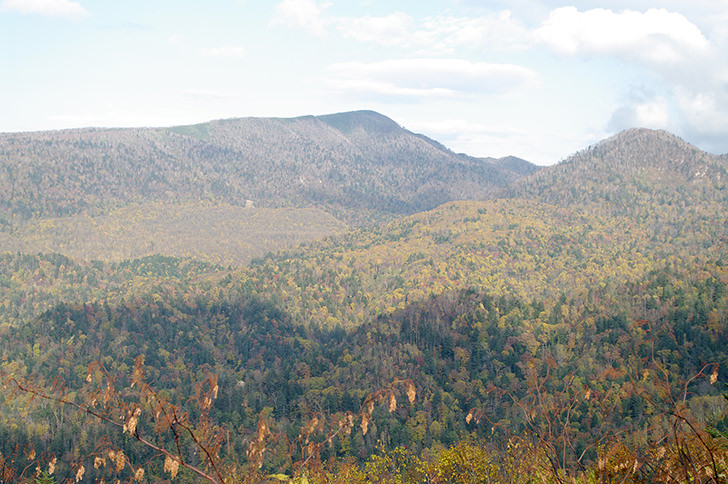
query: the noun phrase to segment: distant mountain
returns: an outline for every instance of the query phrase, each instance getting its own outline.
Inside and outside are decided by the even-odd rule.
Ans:
[[[120,206],[130,202],[214,200],[241,206],[252,204],[269,207],[324,206],[350,215],[370,211],[392,214],[408,214],[432,208],[446,201],[461,199],[483,199],[516,180],[522,173],[507,166],[454,153],[433,140],[406,130],[387,117],[370,110],[321,116],[307,116],[289,119],[271,118],[249,118],[221,120],[196,125],[148,129],[87,129],[0,135],[0,213],[23,217],[69,215],[94,207]]]
[[[513,156],[507,156],[499,159],[486,158],[486,160],[490,161],[502,168],[510,171],[519,175],[529,175],[538,171],[543,167],[539,166],[520,158]]]
[[[592,475],[643,482],[714,480],[725,443],[705,432],[725,433],[724,386],[728,353],[728,273],[726,157],[709,155],[662,131],[628,130],[558,164],[517,179],[500,199],[455,201],[416,214],[349,230],[319,208],[242,208],[248,198],[256,204],[307,204],[392,214],[437,202],[433,195],[462,196],[477,188],[477,175],[497,173],[503,182],[533,169],[519,159],[480,160],[457,154],[373,112],[290,119],[244,119],[157,130],[87,130],[3,136],[1,195],[16,216],[0,236],[0,256],[0,453],[17,457],[4,461],[4,482],[58,460],[56,474],[108,480],[143,474],[151,481],[169,480],[157,456],[139,443],[145,434],[179,462],[197,463],[207,447],[225,473],[285,479],[298,470],[324,482],[345,473],[358,483],[381,480],[382,470],[401,479],[458,481],[480,475],[501,483],[537,473],[549,481],[581,481]],[[230,253],[245,250],[245,236],[260,240],[282,229],[276,239],[318,240],[260,257],[244,267],[230,267]],[[50,399],[36,406],[38,391],[98,404],[93,412],[66,413]],[[100,214],[90,210],[72,216],[15,222],[15,218],[117,204],[129,204]],[[96,249],[120,261],[76,261],[90,249],[68,255],[72,244],[92,245],[110,244]],[[243,456],[254,440],[267,448],[260,472]],[[131,469],[96,465],[112,447]],[[85,414],[96,415],[125,429],[134,421],[136,440]],[[127,387],[143,373],[154,393]],[[460,457],[477,464],[443,476]],[[193,482],[196,476],[180,473],[179,482]],[[127,243],[138,249],[128,261]],[[52,237],[65,242],[38,246]],[[172,249],[185,258],[165,257]]]
[[[682,238],[687,230],[702,240],[705,247],[727,236],[726,229],[728,198],[728,158],[706,153],[667,132],[644,129],[629,129],[573,155],[559,164],[546,168],[507,187],[505,197],[532,199],[536,201],[579,210],[586,213],[625,218],[643,223],[651,233],[654,240],[662,243]]]
[[[702,151],[668,132],[643,129],[629,129],[573,155],[559,164],[547,168],[517,182],[504,191],[511,197],[534,198],[544,202],[561,205],[592,204],[600,206],[608,212],[629,212],[645,203],[652,204],[690,203],[691,199],[710,200],[716,198],[724,201],[727,193],[724,186],[728,178],[728,160]]]

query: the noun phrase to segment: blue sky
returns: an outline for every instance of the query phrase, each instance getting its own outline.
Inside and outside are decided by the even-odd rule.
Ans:
[[[539,164],[551,164],[622,129],[639,126],[666,129],[713,153],[728,153],[728,0],[633,0],[629,1],[477,0],[427,1],[209,0],[204,2],[155,0],[0,0],[0,132],[84,127],[166,126],[245,116],[282,117],[371,109],[389,116],[407,129],[428,135],[456,151],[476,156],[519,156]]]

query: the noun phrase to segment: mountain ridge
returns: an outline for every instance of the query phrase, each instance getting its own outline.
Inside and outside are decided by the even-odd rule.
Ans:
[[[328,208],[353,220],[362,212],[396,215],[426,210],[450,200],[486,198],[522,175],[476,158],[458,155],[433,140],[406,130],[389,118],[373,111],[358,111],[320,116],[305,116],[294,118],[235,118],[167,128],[86,128],[71,130],[0,134],[0,210],[6,218],[69,215],[97,206],[118,206],[129,201],[162,201],[210,199],[233,205],[245,205],[249,199],[260,206],[277,207],[319,206]]]
[[[627,213],[637,199],[656,200],[663,205],[669,203],[669,199],[684,198],[689,201],[696,197],[709,196],[706,192],[719,193],[721,200],[725,199],[724,181],[728,178],[728,163],[726,158],[705,152],[667,131],[642,128],[633,128],[621,132],[574,154],[557,164],[517,181],[504,190],[504,196],[532,198],[548,203],[561,204],[588,203],[607,212],[617,210]]]
[[[224,447],[224,465],[237,466],[264,426],[303,445],[322,443],[346,427],[320,459],[337,478],[359,473],[361,483],[390,478],[379,472],[402,455],[420,469],[433,458],[452,463],[452,455],[495,466],[505,462],[511,473],[496,482],[514,482],[516,474],[531,477],[534,467],[514,469],[510,462],[539,462],[554,469],[548,482],[599,478],[656,482],[676,479],[672,460],[656,478],[655,468],[671,456],[698,455],[677,432],[675,414],[697,430],[718,421],[715,431],[725,432],[727,413],[722,386],[708,384],[724,378],[728,344],[728,255],[722,234],[728,209],[725,185],[718,176],[726,158],[708,156],[662,132],[628,131],[574,155],[568,161],[521,178],[508,199],[451,201],[424,212],[352,229],[261,257],[242,267],[158,255],[114,262],[76,260],[59,254],[33,254],[29,243],[14,253],[0,254],[0,376],[67,388],[77,401],[95,401],[109,381],[136,382],[143,358],[145,376],[158,394],[182,406],[193,405],[206,383],[220,396],[204,403]],[[303,146],[311,156],[336,143],[356,154],[380,149],[312,117],[283,121],[257,120],[185,127],[189,134],[139,131],[153,141],[122,159],[141,172],[152,192],[169,181],[150,167],[176,166],[177,155],[192,153],[189,170],[180,174],[212,183],[208,170],[217,165],[194,165],[211,153],[233,164],[241,139],[235,133],[286,133],[291,144],[304,144],[315,135],[332,143]],[[22,395],[6,383],[0,413],[0,452],[12,456],[20,444],[58,458],[58,475],[73,475],[72,464],[85,455],[90,480],[102,474],[90,461],[108,441],[134,444],[134,440],[78,418],[60,419],[52,406],[32,406],[34,395]],[[200,236],[199,252],[211,253],[209,242],[217,232],[227,231],[232,239],[251,229],[224,223],[253,214],[271,222],[273,210],[285,210],[299,227],[303,209],[244,209],[209,202],[205,225],[168,232],[179,239]],[[164,244],[158,223],[170,214],[189,222],[200,206],[146,202],[126,218],[113,216],[111,229],[126,233],[149,229],[155,242]],[[140,415],[138,431],[169,449],[182,449],[177,432],[154,434],[155,421],[148,410],[148,399],[120,400],[112,419],[125,424]],[[71,139],[61,160],[47,155],[53,144],[33,144],[48,165],[76,162],[81,182],[106,160],[71,159],[75,143],[130,148],[118,140],[136,134],[117,131],[105,139]],[[250,474],[252,483],[295,471],[293,455],[305,450],[271,443],[261,475]],[[382,158],[346,158],[374,171],[398,166],[383,153]],[[574,452],[562,460],[549,460],[560,435]],[[144,465],[145,477],[155,482],[168,478],[160,466]],[[134,463],[157,459],[131,446],[123,451]],[[399,128],[383,125],[382,145],[399,139]],[[462,443],[489,446],[493,454],[462,452]],[[57,171],[31,172],[51,187]],[[91,226],[102,218],[83,213],[73,221]],[[394,393],[394,384],[407,382],[407,398]],[[345,474],[333,465],[342,459],[353,473]],[[305,166],[304,157],[287,161],[286,167]],[[423,482],[422,474],[407,474],[407,482]],[[343,159],[320,156],[331,168]],[[40,229],[49,229],[51,218],[37,219]],[[18,473],[35,468],[20,459]],[[70,217],[62,217],[56,226],[66,230]],[[559,434],[542,434],[555,422]],[[478,162],[459,154],[465,167]],[[421,153],[438,146],[416,144]],[[518,159],[501,160],[519,170]],[[164,145],[167,136],[183,141]],[[319,435],[308,433],[320,421]],[[71,226],[72,236],[87,238]]]

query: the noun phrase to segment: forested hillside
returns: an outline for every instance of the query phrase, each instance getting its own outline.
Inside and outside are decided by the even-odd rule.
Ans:
[[[361,220],[362,213],[407,214],[431,208],[450,200],[483,198],[521,176],[521,172],[510,170],[508,166],[456,154],[429,138],[411,133],[379,113],[364,111],[316,117],[310,116],[290,119],[250,118],[223,120],[192,126],[140,129],[92,129],[0,135],[0,208],[5,224],[11,224],[15,217],[62,216],[126,205],[131,202],[166,202],[212,200],[236,206],[254,205],[264,207],[324,207],[346,218]]]
[[[584,206],[593,211],[610,215],[625,215],[636,219],[658,218],[665,223],[664,217],[678,217],[680,210],[701,210],[707,213],[720,213],[727,202],[725,185],[728,180],[728,165],[725,158],[703,152],[668,132],[632,128],[575,154],[556,166],[515,183],[505,190],[510,197],[531,198],[555,205]]]
[[[449,202],[421,212],[350,230],[334,229],[329,237],[257,258],[244,267],[160,255],[133,260],[88,262],[60,255],[9,253],[0,258],[0,372],[4,386],[0,398],[0,471],[4,480],[93,481],[98,480],[252,482],[721,482],[728,471],[728,405],[724,397],[728,340],[727,158],[708,155],[663,132],[630,130],[533,174],[515,159],[502,161],[523,177],[498,199]],[[375,116],[340,116],[257,122],[269,129],[322,130],[372,158],[386,142],[395,144],[402,129]],[[222,136],[214,124],[184,128],[174,135],[202,141],[219,137],[244,143],[235,136]],[[366,140],[376,128],[381,146]]]
[[[93,215],[86,213],[62,217],[46,217],[24,221],[10,230],[0,231],[0,243],[6,251],[31,253],[52,252],[82,260],[98,260],[114,262],[160,254],[182,258],[191,257],[214,264],[239,266],[249,263],[251,259],[284,248],[294,247],[301,243],[322,238],[347,229],[347,225],[319,208],[248,208],[219,203],[197,201],[186,203],[149,202],[129,205]]]
[[[0,243],[8,252],[57,252],[75,258],[115,261],[158,254],[180,257],[196,257],[209,262],[239,265],[276,250],[330,235],[350,226],[365,226],[425,210],[451,200],[483,200],[517,179],[539,168],[519,159],[478,159],[455,153],[431,139],[407,131],[385,116],[367,110],[315,117],[229,119],[190,126],[136,129],[85,129],[47,132],[0,134]]]

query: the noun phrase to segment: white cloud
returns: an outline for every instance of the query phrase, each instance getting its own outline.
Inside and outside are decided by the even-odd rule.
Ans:
[[[645,13],[629,10],[619,12],[603,9],[594,9],[579,13],[575,6],[556,8],[534,33],[535,40],[560,53],[568,55],[587,55],[600,54],[615,55],[656,64],[675,64],[690,58],[695,55],[702,55],[708,52],[710,44],[698,27],[681,14],[661,9],[649,9]]]
[[[529,34],[523,24],[513,17],[510,11],[505,10],[500,12],[473,18],[467,18],[447,16],[440,16],[425,19],[418,31],[413,34],[413,45],[434,48],[444,51],[450,51],[462,46],[484,48],[491,50],[522,48],[529,43]]]
[[[285,0],[276,5],[271,24],[298,27],[302,28],[317,36],[325,36],[329,27],[335,27],[341,35],[362,42],[391,47],[396,46],[432,52],[450,52],[460,46],[495,49],[522,47],[529,42],[529,34],[525,27],[506,10],[474,18],[458,17],[444,15],[416,19],[400,11],[384,16],[340,17],[325,15],[330,3],[318,3],[314,0]]]
[[[270,24],[279,25],[301,27],[313,34],[317,36],[325,36],[327,20],[324,15],[325,8],[328,8],[329,4],[318,5],[315,0],[285,0],[275,5],[273,17]]]
[[[664,129],[671,130],[675,128],[670,112],[668,100],[662,96],[658,96],[653,99],[625,104],[615,110],[608,124],[608,129],[615,132],[634,127],[645,127],[655,129]]]
[[[88,13],[79,3],[69,0],[4,0],[0,3],[0,7],[4,10],[14,11],[26,14],[38,14],[50,16],[80,18],[88,15]]]
[[[553,9],[532,35],[535,45],[541,44],[553,51],[567,56],[590,57],[606,56],[633,63],[645,72],[634,71],[640,78],[641,88],[631,87],[632,92],[612,113],[604,128],[611,132],[637,126],[669,130],[713,152],[728,152],[728,90],[728,69],[724,68],[728,59],[728,31],[725,27],[725,6],[712,11],[704,1],[703,8],[692,2],[690,9],[682,8],[676,0],[668,4],[681,12],[669,11],[663,8],[653,8],[642,12],[631,10],[616,11],[599,8],[582,11],[573,6]],[[617,65],[614,79],[619,79],[622,68]],[[704,30],[693,23],[694,18]]]
[[[417,21],[405,13],[398,12],[384,17],[340,18],[332,20],[343,35],[361,42],[368,42],[388,46],[397,46],[441,52],[449,52],[460,46],[494,49],[518,47],[525,45],[528,35],[524,27],[514,19],[508,10],[493,14],[474,18],[466,18],[447,16],[430,17]]]
[[[463,97],[470,94],[495,93],[503,93],[537,84],[539,80],[537,73],[524,67],[510,64],[494,64],[455,59],[416,58],[412,59],[394,59],[371,63],[355,62],[348,62],[331,65],[325,70],[328,77],[326,81],[329,87],[340,90],[385,95],[415,97]]]
[[[383,17],[339,18],[334,20],[339,31],[345,36],[363,42],[369,42],[387,46],[398,46],[434,52],[451,52],[460,47],[485,48],[492,50],[508,48],[517,48],[527,45],[528,33],[521,23],[514,19],[508,10],[475,18],[469,18],[446,16],[428,17],[418,22],[407,14],[399,12]]]
[[[644,127],[668,130],[686,138],[703,149],[717,153],[728,153],[728,139],[725,135],[728,131],[728,94],[716,84],[707,89],[688,85],[671,85],[664,94],[644,96],[644,92],[634,95],[614,111],[606,127],[609,132],[615,132],[632,127]]]
[[[337,20],[337,28],[344,36],[349,37],[361,42],[369,42],[376,43],[387,46],[409,44],[412,34],[411,32],[414,26],[414,19],[408,15],[400,12],[395,13],[384,17],[377,17],[367,16],[360,18],[342,18]]]
[[[637,120],[636,125],[647,126],[655,128],[668,128],[670,125],[670,118],[667,101],[663,98],[659,98],[651,102],[638,105],[634,107],[634,112]]]
[[[238,91],[222,89],[186,89],[179,92],[183,97],[192,98],[205,101],[218,101],[220,100],[225,101],[229,100],[240,99],[241,95]]]
[[[333,78],[326,81],[327,85],[331,90],[345,92],[356,92],[356,93],[391,97],[403,101],[414,98],[451,98],[458,97],[459,93],[452,89],[440,87],[415,87],[399,85],[394,83],[381,80],[367,80],[351,78]]]
[[[676,91],[677,104],[682,116],[685,130],[697,137],[709,139],[716,138],[722,140],[721,151],[728,150],[726,142],[726,133],[728,133],[728,93],[717,90],[710,92],[692,92],[679,87]]]
[[[246,57],[247,53],[246,49],[242,46],[228,45],[215,48],[207,49],[203,51],[204,55],[211,57],[223,58],[232,59],[242,59]]]

